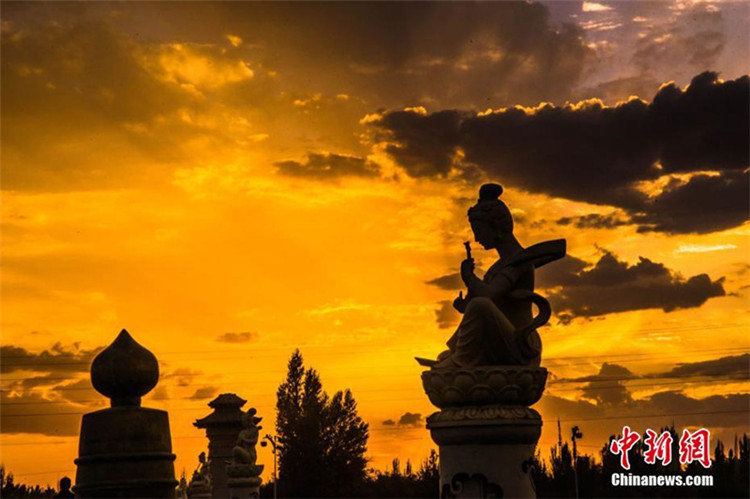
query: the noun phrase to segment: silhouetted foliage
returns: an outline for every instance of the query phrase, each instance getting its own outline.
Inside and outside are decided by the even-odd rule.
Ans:
[[[0,497],[5,498],[26,498],[55,497],[56,490],[48,486],[42,489],[39,485],[29,486],[22,484],[16,484],[12,473],[7,474],[4,467],[0,465]]]
[[[305,369],[300,351],[295,351],[289,362],[287,378],[279,387],[277,393],[277,419],[276,430],[282,446],[279,455],[279,495],[286,497],[350,497],[360,495],[366,479],[366,460],[365,456],[369,426],[358,416],[356,403],[350,391],[338,392],[330,399],[324,391],[318,374],[313,368]]]
[[[408,460],[402,472],[399,459],[394,459],[390,470],[381,472],[372,468],[362,495],[364,497],[393,498],[404,497],[423,498],[439,496],[439,474],[438,455],[433,449],[429,456],[422,462],[418,472],[414,472],[411,464]]]
[[[641,439],[629,452],[631,469],[625,472],[620,464],[620,456],[609,452],[609,442],[618,437],[613,434],[599,452],[600,462],[595,462],[593,456],[579,454],[577,465],[579,497],[616,498],[639,498],[643,497],[684,498],[713,497],[717,498],[740,497],[745,498],[750,497],[750,440],[747,435],[735,439],[734,448],[726,452],[724,442],[716,441],[711,467],[706,469],[696,462],[682,467],[679,462],[679,436],[674,427],[664,427],[657,432],[669,431],[672,436],[672,462],[668,465],[645,463],[643,455],[645,448]],[[534,457],[533,474],[538,498],[549,498],[575,497],[573,470],[573,457],[568,442],[561,441],[550,449],[549,469],[538,454]],[[612,486],[611,478],[614,473],[622,473],[636,475],[713,475],[713,486],[690,487],[685,486],[646,487],[634,486]]]

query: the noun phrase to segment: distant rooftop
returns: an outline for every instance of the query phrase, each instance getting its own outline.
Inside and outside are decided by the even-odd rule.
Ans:
[[[233,393],[223,393],[207,404],[215,411],[205,417],[197,420],[192,424],[199,428],[204,428],[210,426],[225,424],[233,424],[231,425],[241,424],[242,412],[241,408],[247,401],[239,397]]]

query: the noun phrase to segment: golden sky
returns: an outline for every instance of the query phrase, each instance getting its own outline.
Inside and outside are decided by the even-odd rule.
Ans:
[[[420,461],[433,446],[422,420],[434,410],[423,393],[414,356],[436,356],[457,321],[444,307],[459,292],[454,279],[470,234],[465,214],[483,180],[503,183],[522,245],[566,237],[570,257],[539,272],[538,281],[558,313],[543,331],[544,363],[552,373],[546,394],[537,406],[545,420],[541,451],[557,440],[555,419],[584,429],[583,450],[591,453],[621,426],[700,425],[727,439],[748,426],[748,360],[749,262],[747,105],[747,81],[749,3],[698,2],[563,2],[541,3],[252,3],[248,2],[2,3],[2,462],[23,482],[52,483],[64,474],[73,475],[80,415],[105,403],[88,385],[88,361],[124,327],[162,362],[162,381],[144,404],[169,410],[178,471],[193,469],[207,442],[191,422],[209,413],[206,403],[221,392],[235,392],[257,408],[269,433],[273,427],[275,393],[295,347],[320,372],[327,393],[350,387],[370,428],[369,458],[381,470],[395,457]],[[494,255],[474,248],[480,269],[492,263]],[[599,374],[623,380],[624,388],[590,378]],[[260,449],[260,462],[271,463],[268,449]]]

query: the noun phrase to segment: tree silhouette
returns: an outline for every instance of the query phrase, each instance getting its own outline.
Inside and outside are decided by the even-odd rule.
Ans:
[[[356,402],[350,390],[339,391],[330,399],[324,390],[318,373],[312,368],[305,369],[301,353],[297,349],[289,360],[287,377],[277,390],[277,419],[276,430],[282,446],[279,455],[279,484],[280,494],[287,497],[342,497],[359,495],[366,477],[366,460],[365,455],[368,437],[368,425],[358,416]]]
[[[418,471],[414,474],[412,464],[408,459],[402,472],[399,458],[393,460],[389,471],[370,470],[370,476],[363,491],[362,497],[390,498],[402,498],[407,497],[420,498],[439,497],[439,475],[438,454],[432,449],[430,455],[422,462]]]
[[[13,473],[6,473],[4,466],[0,466],[0,497],[5,498],[29,498],[54,497],[57,491],[49,486],[43,488],[38,485],[30,486],[15,483]]]

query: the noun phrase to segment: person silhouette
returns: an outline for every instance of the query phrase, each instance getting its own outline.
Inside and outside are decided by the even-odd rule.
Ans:
[[[72,483],[70,477],[65,476],[60,479],[59,484],[60,491],[53,497],[58,498],[73,498],[76,496],[70,491]]]

